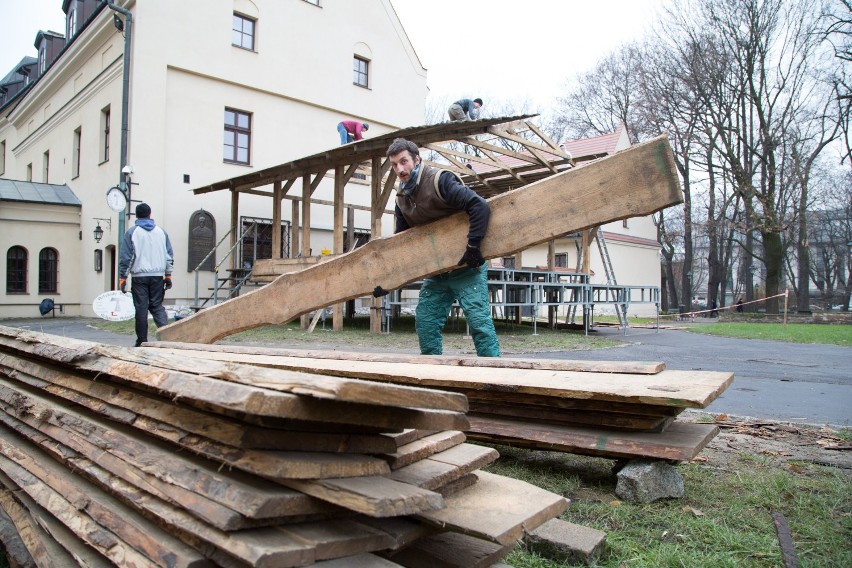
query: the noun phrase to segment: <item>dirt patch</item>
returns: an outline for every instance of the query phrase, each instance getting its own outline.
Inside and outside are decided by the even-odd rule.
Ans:
[[[852,476],[852,440],[838,431],[830,428],[780,422],[735,421],[723,415],[716,418],[714,422],[720,427],[720,432],[693,461],[698,463],[707,462],[719,467],[725,467],[734,463],[741,454],[756,456],[793,467],[802,462],[838,468]]]

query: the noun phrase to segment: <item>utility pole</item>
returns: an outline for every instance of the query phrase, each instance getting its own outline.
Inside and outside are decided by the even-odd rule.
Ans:
[[[117,29],[124,32],[123,78],[122,85],[122,105],[121,109],[122,117],[122,122],[120,148],[120,171],[119,186],[127,199],[127,204],[124,211],[119,214],[118,233],[118,242],[116,248],[116,257],[120,259],[120,248],[125,229],[126,221],[131,207],[130,192],[130,186],[128,182],[128,177],[131,171],[128,165],[129,100],[130,66],[132,30],[132,13],[110,1],[106,1],[107,6],[112,10],[125,16],[123,23],[114,13],[114,23]]]

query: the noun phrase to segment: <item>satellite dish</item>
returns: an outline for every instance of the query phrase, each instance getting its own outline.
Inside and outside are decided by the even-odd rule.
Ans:
[[[131,293],[123,293],[117,290],[101,293],[93,302],[93,310],[98,317],[108,321],[125,321],[135,317],[135,308],[133,304]]]

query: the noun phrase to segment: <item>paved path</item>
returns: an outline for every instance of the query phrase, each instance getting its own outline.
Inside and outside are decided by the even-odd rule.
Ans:
[[[735,373],[734,383],[706,410],[715,414],[726,413],[735,416],[847,427],[852,426],[852,348],[827,345],[809,345],[760,340],[742,340],[695,334],[680,330],[660,330],[631,328],[626,337],[616,328],[599,328],[596,334],[624,342],[622,346],[606,349],[542,353],[524,356],[544,358],[640,361],[664,361],[669,369],[730,371]],[[133,346],[134,336],[116,334],[94,328],[88,324],[95,320],[81,318],[45,318],[41,319],[0,320],[0,325],[23,327],[36,331],[116,345]]]
[[[631,328],[626,337],[617,329],[598,328],[598,335],[626,342],[622,346],[606,349],[539,354],[534,357],[551,358],[633,361],[664,361],[668,369],[730,371],[735,374],[734,382],[706,411],[762,419],[774,419],[812,424],[828,424],[847,427],[852,426],[852,348],[829,345],[798,344],[763,340],[745,340],[703,335],[680,330],[660,330]]]

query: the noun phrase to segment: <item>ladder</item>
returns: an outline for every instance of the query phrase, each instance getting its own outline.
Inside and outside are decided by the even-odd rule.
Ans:
[[[606,284],[616,286],[617,282],[605,239],[602,231],[598,228],[595,232],[595,237],[604,267],[607,280]],[[615,310],[619,323],[623,327],[627,327],[626,307],[623,303],[615,302]]]

